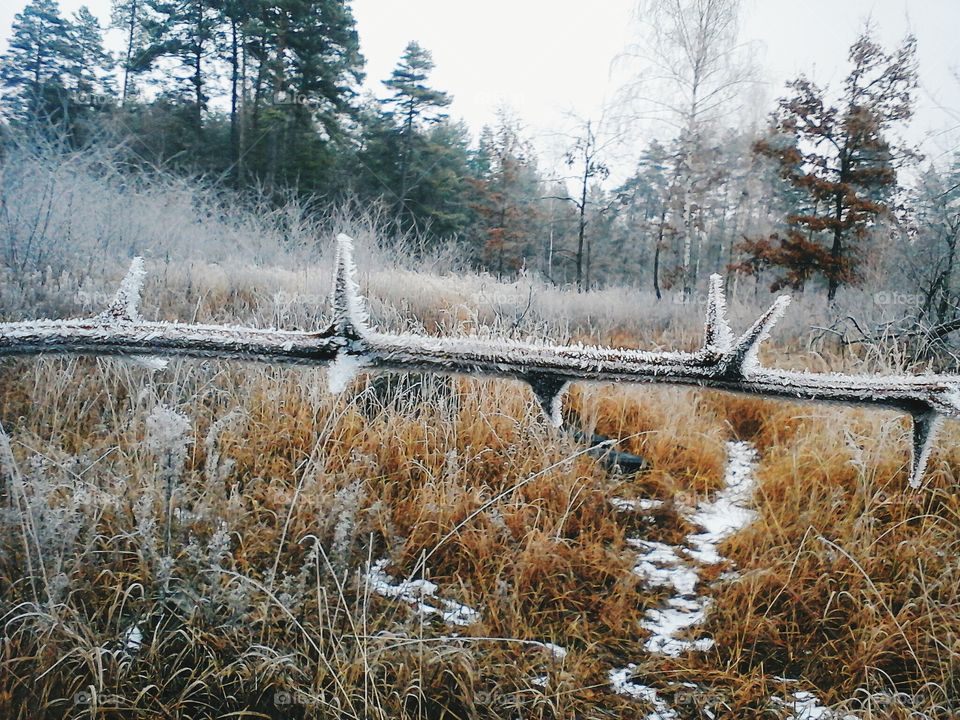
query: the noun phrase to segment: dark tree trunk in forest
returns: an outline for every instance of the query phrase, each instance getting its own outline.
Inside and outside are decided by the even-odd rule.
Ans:
[[[585,262],[584,285],[588,291],[591,287],[591,244],[589,239],[585,239]]]
[[[576,258],[576,281],[578,293],[583,291],[583,276],[584,254],[586,218],[586,205],[590,166],[589,155],[588,151],[584,163],[584,174],[582,180],[580,201],[578,207],[578,246]]]
[[[193,122],[195,134],[198,142],[202,142],[202,129],[204,96],[203,91],[203,71],[202,64],[204,47],[202,36],[204,20],[204,0],[196,0],[194,6],[196,13],[196,29],[197,35],[193,40],[192,55],[193,75],[190,81],[194,88],[194,99],[195,105]]]
[[[397,216],[402,218],[407,202],[407,195],[409,191],[409,174],[416,108],[413,99],[411,99],[407,110],[402,137],[403,141],[400,162],[400,190],[397,202]]]
[[[952,286],[952,279],[954,271],[956,247],[958,238],[958,232],[954,231],[949,234],[947,262],[943,275],[940,301],[937,310],[939,322],[943,323],[948,320],[947,315],[950,305],[950,294]]]
[[[832,266],[828,281],[828,302],[833,303],[839,286],[839,281],[838,272],[843,250],[843,238],[842,229],[840,225],[843,209],[843,203],[842,196],[838,194],[835,207],[835,219],[837,224],[834,229],[832,246],[831,247],[831,258]]]
[[[653,284],[657,300],[663,299],[659,283],[659,274],[660,256],[662,247],[664,232],[666,212],[664,208],[661,213],[654,256],[653,273]]]
[[[239,105],[238,98],[238,90],[240,75],[240,60],[238,36],[239,30],[236,18],[231,18],[231,100],[230,123],[230,138],[233,172],[238,182],[240,178],[239,169],[240,148],[239,135],[238,109]]]
[[[844,231],[843,218],[845,207],[845,197],[847,190],[847,184],[850,180],[850,165],[847,154],[841,153],[838,181],[839,185],[834,200],[834,218],[833,239],[830,253],[831,261],[828,278],[828,302],[833,304],[841,279],[841,265],[843,260],[844,242]]]
[[[124,64],[122,93],[121,98],[121,106],[125,106],[127,102],[130,92],[130,70],[132,61],[137,23],[137,2],[131,2],[127,31],[128,29],[127,38],[126,59]]]

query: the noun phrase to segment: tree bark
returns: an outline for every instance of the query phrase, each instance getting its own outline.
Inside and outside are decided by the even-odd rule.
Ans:
[[[578,293],[583,291],[583,269],[586,215],[587,188],[589,179],[590,160],[589,141],[589,122],[587,132],[588,137],[584,152],[584,172],[582,180],[580,201],[578,207],[578,246],[576,260],[576,281]]]

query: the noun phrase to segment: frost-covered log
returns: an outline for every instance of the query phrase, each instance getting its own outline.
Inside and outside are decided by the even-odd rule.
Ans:
[[[218,357],[276,363],[329,364],[330,390],[342,391],[359,371],[384,370],[509,377],[528,382],[550,422],[560,426],[560,400],[567,385],[573,381],[677,384],[794,400],[883,407],[910,414],[913,419],[913,457],[911,485],[919,486],[939,416],[960,418],[960,376],[925,375],[872,376],[784,371],[759,365],[758,349],[788,305],[789,296],[782,296],[744,333],[736,338],[727,322],[721,277],[711,276],[704,346],[695,352],[654,352],[586,346],[564,346],[466,337],[446,338],[376,332],[369,324],[364,301],[358,290],[350,237],[337,237],[336,268],[331,300],[333,316],[330,326],[320,332],[295,332],[231,326],[210,326],[144,321],[139,317],[138,306],[143,269],[141,260],[136,259],[109,309],[92,319],[46,320],[0,324],[0,355],[25,355],[59,353],[152,357],[159,356]]]

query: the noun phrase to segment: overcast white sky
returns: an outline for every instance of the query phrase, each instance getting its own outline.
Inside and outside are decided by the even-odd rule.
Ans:
[[[630,36],[634,0],[484,0],[480,3],[450,0],[352,0],[370,89],[379,96],[386,92],[378,82],[388,76],[409,40],[416,40],[432,52],[436,65],[432,84],[454,95],[451,115],[465,119],[476,134],[483,123],[492,121],[497,104],[505,103],[519,115],[542,148],[551,132],[569,124],[568,111],[584,116],[599,116],[604,101],[615,93],[609,67]],[[918,37],[921,89],[910,139],[921,142],[929,158],[956,148],[960,130],[960,50],[960,0],[743,0],[742,39],[755,41],[769,99],[762,111],[769,112],[785,81],[803,71],[820,83],[838,85],[846,72],[846,52],[867,18],[872,20],[882,41],[891,48],[910,30]],[[4,0],[0,5],[0,37],[4,48],[14,14],[23,8],[23,0]],[[109,0],[60,0],[66,14],[86,3],[105,25],[109,15]]]

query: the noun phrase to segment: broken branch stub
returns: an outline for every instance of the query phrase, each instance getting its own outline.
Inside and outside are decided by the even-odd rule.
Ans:
[[[352,239],[340,234],[336,241],[335,276],[331,295],[332,323],[322,332],[302,332],[239,327],[143,321],[137,308],[143,272],[141,260],[135,259],[110,308],[93,319],[43,320],[0,324],[0,356],[72,353],[139,357],[164,356],[213,357],[272,363],[330,365],[330,389],[343,390],[356,373],[375,370],[511,377],[528,383],[547,419],[559,426],[561,397],[570,381],[677,384],[781,399],[881,407],[905,412],[913,418],[913,456],[910,483],[918,487],[940,416],[960,418],[960,377],[949,375],[874,376],[786,371],[760,365],[757,351],[785,310],[790,298],[782,295],[743,335],[735,339],[728,324],[721,277],[711,276],[703,348],[694,352],[655,352],[587,346],[564,346],[470,337],[435,337],[377,332],[369,326],[365,304],[357,285]]]

